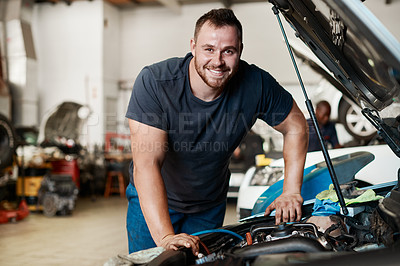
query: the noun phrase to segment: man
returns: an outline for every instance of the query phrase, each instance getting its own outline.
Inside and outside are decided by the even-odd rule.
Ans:
[[[230,9],[216,9],[204,14],[196,23],[194,37],[190,42],[191,53],[182,58],[173,58],[144,68],[136,79],[126,116],[129,120],[131,135],[133,163],[133,179],[127,189],[128,206],[127,225],[130,252],[157,246],[175,250],[181,247],[192,248],[193,254],[198,255],[199,245],[199,238],[189,234],[222,226],[226,205],[226,197],[230,175],[228,167],[231,155],[258,117],[284,134],[284,157],[286,162],[284,192],[266,209],[266,215],[276,208],[276,222],[300,220],[302,200],[300,193],[308,137],[305,118],[290,95],[268,73],[253,65],[248,64],[240,59],[243,47],[242,40],[242,26]]]
[[[338,141],[337,133],[335,127],[335,123],[331,122],[330,119],[331,108],[330,104],[326,101],[319,101],[316,106],[316,111],[315,113],[318,124],[321,130],[321,134],[328,148],[340,148],[341,146]],[[318,137],[311,119],[307,119],[309,130],[309,142],[308,151],[317,151],[321,150],[320,143]]]

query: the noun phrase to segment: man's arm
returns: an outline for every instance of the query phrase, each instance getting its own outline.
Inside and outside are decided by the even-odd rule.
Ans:
[[[161,174],[161,169],[167,147],[167,133],[160,129],[129,119],[129,123],[131,134],[131,141],[132,157],[134,165],[134,183],[137,190],[142,211],[153,239],[157,246],[162,246],[167,249],[172,249],[176,250],[180,247],[192,248],[193,254],[197,255],[199,248],[199,238],[196,236],[192,236],[185,234],[181,234],[175,235],[169,214],[166,191],[164,183]]]
[[[266,208],[265,215],[269,215],[274,209],[276,210],[275,219],[276,224],[283,222],[299,221],[302,214],[301,210],[303,199],[301,196],[301,189],[303,178],[304,165],[308,144],[308,138],[307,123],[302,113],[298,107],[295,101],[293,101],[293,106],[289,114],[283,122],[276,126],[274,128],[282,133],[284,138],[283,152],[283,156],[285,164],[285,175],[282,194]]]

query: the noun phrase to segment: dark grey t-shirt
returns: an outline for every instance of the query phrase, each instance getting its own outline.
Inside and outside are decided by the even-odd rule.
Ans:
[[[135,82],[127,112],[125,117],[163,130],[168,133],[168,148],[161,171],[167,192],[169,207],[177,211],[188,213],[202,211],[215,206],[224,201],[227,193],[230,174],[228,167],[230,158],[235,149],[252,126],[258,117],[272,126],[280,124],[290,112],[293,102],[291,95],[279,85],[271,75],[258,67],[240,61],[239,70],[229,82],[220,96],[215,100],[208,102],[203,101],[193,95],[190,86],[188,74],[189,63],[193,56],[189,53],[183,58],[173,58],[145,67],[138,76]]]

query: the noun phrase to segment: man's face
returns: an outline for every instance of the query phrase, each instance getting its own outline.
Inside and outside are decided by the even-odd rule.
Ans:
[[[330,107],[323,105],[319,107],[317,107],[316,112],[316,117],[318,122],[322,125],[324,125],[328,123],[330,115],[331,109],[330,111]]]
[[[191,50],[194,57],[194,63],[196,71],[204,82],[210,87],[217,90],[222,89],[230,79],[234,75],[238,68],[242,47],[235,27],[231,26],[216,27],[206,22],[200,30],[196,41],[192,39],[191,42]]]

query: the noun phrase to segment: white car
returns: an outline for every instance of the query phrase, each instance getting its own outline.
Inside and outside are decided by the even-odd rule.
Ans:
[[[245,174],[243,173],[231,173],[229,184],[229,188],[227,196],[229,198],[236,199],[238,196],[240,187],[242,182],[243,182]]]
[[[374,145],[372,146],[363,146],[328,150],[329,154],[332,159],[339,156],[356,152],[366,151],[374,155],[374,160],[368,164],[355,174],[355,180],[359,181],[359,186],[374,185],[397,180],[397,174],[400,164],[400,160],[387,145]],[[237,214],[240,219],[251,215],[253,207],[259,196],[272,185],[279,180],[283,178],[284,174],[284,163],[283,158],[273,161],[270,165],[263,167],[251,167],[246,173],[243,181],[240,187],[237,203]],[[315,152],[309,152],[306,157],[305,168],[325,160],[321,151]]]

